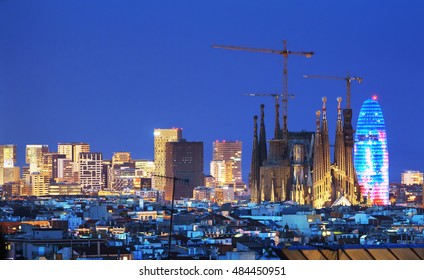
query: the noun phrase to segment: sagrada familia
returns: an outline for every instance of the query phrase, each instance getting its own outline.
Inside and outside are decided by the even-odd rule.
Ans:
[[[251,193],[251,201],[258,203],[266,201],[272,202],[289,201],[302,205],[310,205],[316,209],[338,205],[354,205],[360,202],[360,189],[357,182],[353,163],[354,131],[352,125],[352,108],[343,109],[343,120],[341,105],[342,99],[338,98],[336,130],[333,161],[331,161],[326,102],[325,96],[322,100],[322,111],[316,111],[316,132],[310,132],[305,131],[297,132],[288,131],[287,120],[283,118],[283,128],[280,127],[279,115],[280,107],[277,99],[275,106],[275,126],[273,138],[267,142],[265,130],[264,104],[261,105],[260,129],[258,137],[258,117],[254,115],[254,128],[252,158],[249,179],[249,186]]]

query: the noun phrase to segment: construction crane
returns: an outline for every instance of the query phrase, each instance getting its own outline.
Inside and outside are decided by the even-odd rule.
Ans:
[[[262,93],[248,93],[243,95],[248,96],[269,96],[274,97],[277,102],[281,96],[282,98],[283,96],[284,95],[276,93],[272,94]],[[293,98],[294,98],[294,95],[293,94],[289,94],[288,97]]]
[[[213,48],[219,48],[233,50],[240,50],[254,52],[258,52],[278,54],[283,56],[283,66],[282,89],[282,106],[283,120],[284,126],[286,129],[287,125],[288,101],[288,66],[287,68],[288,60],[288,55],[296,55],[305,56],[309,59],[314,54],[312,51],[308,52],[294,51],[287,50],[287,42],[285,39],[283,42],[283,50],[278,50],[259,48],[252,48],[235,46],[217,45],[212,45]]]
[[[346,106],[347,109],[350,109],[350,98],[351,92],[350,90],[351,82],[356,80],[359,84],[360,83],[364,80],[362,78],[358,77],[351,77],[348,75],[345,77],[328,76],[312,75],[305,75],[302,77],[307,78],[320,78],[327,79],[342,80],[346,81],[347,98],[346,101],[347,105]]]

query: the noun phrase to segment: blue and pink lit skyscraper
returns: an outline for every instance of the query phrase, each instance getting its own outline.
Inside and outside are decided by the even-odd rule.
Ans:
[[[371,98],[364,101],[359,114],[355,138],[354,153],[354,164],[359,184],[361,188],[361,194],[363,198],[367,198],[367,203],[375,205],[389,205],[389,161],[387,139],[385,124],[382,111],[375,95]]]

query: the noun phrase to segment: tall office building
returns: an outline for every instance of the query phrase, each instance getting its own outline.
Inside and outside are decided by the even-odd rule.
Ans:
[[[17,146],[13,144],[9,144],[5,145],[0,145],[0,167],[14,167],[17,161],[16,154]]]
[[[401,183],[405,185],[423,185],[423,173],[419,171],[407,170],[401,174]]]
[[[359,114],[355,139],[354,152],[354,162],[362,197],[367,198],[367,203],[371,205],[389,205],[389,158],[387,140],[384,117],[376,96],[371,99],[365,100],[362,106]]]
[[[68,143],[59,143],[58,146],[58,153],[60,154],[64,154],[67,158],[71,160],[73,165],[73,172],[75,172],[77,176],[78,175],[80,170],[79,165],[79,154],[82,153],[86,153],[90,152],[90,145],[86,143],[82,142],[70,142]]]
[[[178,178],[175,181],[175,190],[174,199],[191,198],[193,193],[193,189],[198,186],[202,186],[204,182],[203,159],[203,142],[188,142],[184,140],[177,142],[167,142],[166,145],[165,168],[165,175],[168,177]],[[172,200],[174,180],[166,180],[165,185],[165,200],[170,201]]]
[[[154,129],[154,151],[155,175],[152,179],[152,183],[153,187],[161,191],[165,191],[166,178],[160,177],[161,176],[165,176],[165,171],[166,149],[166,142],[179,142],[182,138],[182,128],[173,128],[171,129]]]
[[[29,170],[30,174],[39,173],[41,173],[43,166],[43,158],[44,154],[49,152],[48,145],[26,145],[26,163],[29,164]]]
[[[90,152],[80,152],[79,155],[79,167],[80,169],[79,174],[79,178],[83,193],[92,194],[97,194],[103,188],[102,175],[102,164],[103,160],[102,157],[102,153]]]
[[[58,178],[58,167],[59,159],[66,159],[66,156],[62,154],[56,153],[45,153],[43,156],[43,165],[41,174],[45,176],[46,176],[50,183],[51,182],[56,182]]]
[[[242,142],[236,141],[214,141],[213,144],[213,157],[210,166],[210,170],[211,174],[215,179],[217,185],[226,185],[233,184],[234,186],[238,183],[242,183]]]
[[[0,145],[0,185],[4,184],[9,183],[19,182],[20,178],[20,167],[15,167],[16,161],[17,163],[16,156],[16,145],[12,144],[6,145]]]

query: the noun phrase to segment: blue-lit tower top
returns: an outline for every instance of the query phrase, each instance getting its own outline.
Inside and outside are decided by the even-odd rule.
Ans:
[[[354,164],[356,171],[359,184],[361,188],[361,193],[362,197],[367,198],[367,203],[375,205],[389,205],[389,163],[387,139],[385,124],[382,111],[375,95],[371,99],[367,99],[362,106],[359,114],[355,138],[354,151]]]

